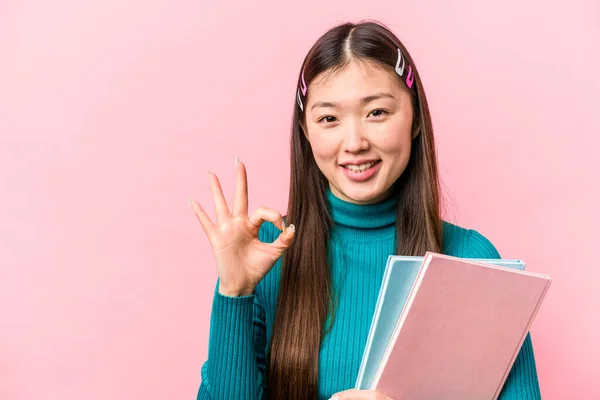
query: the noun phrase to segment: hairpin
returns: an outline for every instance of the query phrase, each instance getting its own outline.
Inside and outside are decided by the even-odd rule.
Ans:
[[[306,96],[307,88],[305,81],[304,74],[304,70],[303,68],[301,75],[301,80],[302,86],[300,88],[302,92],[303,96]]]
[[[402,77],[404,72],[405,66],[405,59],[402,55],[401,51],[398,47],[398,58],[396,63],[395,70],[398,74],[398,75]],[[414,81],[414,76],[413,71],[411,66],[409,64],[409,70],[405,81],[408,87],[411,89]],[[400,66],[401,62],[403,64]]]
[[[406,79],[406,83],[409,88],[413,88],[412,87],[414,80],[414,76],[413,71],[411,66],[409,64],[409,69],[408,74]]]
[[[306,96],[307,90],[307,86],[305,82],[304,74],[304,70],[303,68],[301,75],[301,85],[298,91],[297,92],[297,102],[301,109],[302,112],[304,110],[303,105],[300,93],[301,91],[303,96]]]
[[[300,95],[300,88],[297,92],[297,102],[301,110],[302,112],[303,110],[303,106],[302,101]]]

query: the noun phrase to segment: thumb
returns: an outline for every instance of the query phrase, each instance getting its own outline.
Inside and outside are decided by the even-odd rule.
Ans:
[[[283,230],[275,241],[270,244],[277,252],[280,255],[290,246],[294,239],[295,235],[295,227],[292,223],[288,227]]]

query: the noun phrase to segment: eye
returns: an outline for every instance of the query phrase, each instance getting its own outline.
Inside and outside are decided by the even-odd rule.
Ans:
[[[371,115],[376,118],[384,116],[386,114],[388,114],[388,112],[382,109],[375,109],[368,114]]]
[[[332,116],[324,116],[318,120],[318,122],[322,122],[331,123],[336,121],[336,118]]]

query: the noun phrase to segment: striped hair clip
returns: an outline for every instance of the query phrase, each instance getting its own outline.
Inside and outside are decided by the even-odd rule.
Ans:
[[[398,56],[395,68],[395,70],[401,78],[403,76],[406,64],[405,59],[402,54],[401,50],[398,47]],[[408,68],[408,72],[405,81],[408,88],[412,88],[414,80],[414,74],[411,66],[409,64]]]
[[[300,93],[302,93],[302,96],[305,97],[307,92],[307,86],[305,82],[304,74],[304,70],[303,68],[301,75],[301,84],[297,92],[297,102],[302,112],[303,110],[304,112],[304,107],[302,101],[302,99]]]

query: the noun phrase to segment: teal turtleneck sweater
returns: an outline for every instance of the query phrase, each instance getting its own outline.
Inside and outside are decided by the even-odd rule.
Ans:
[[[319,399],[329,399],[334,393],[353,388],[355,384],[388,255],[394,254],[396,239],[395,221],[397,197],[372,205],[357,205],[343,201],[328,191],[327,195],[334,224],[330,241],[330,259],[332,271],[332,284],[338,295],[339,301],[333,326],[323,339],[319,359]],[[281,275],[281,264],[279,260],[257,287],[253,295],[240,297],[226,297],[215,291],[210,326],[208,357],[202,368],[202,379],[197,398],[214,400],[266,399],[266,353],[271,339]],[[531,340],[528,334],[500,395],[500,400],[541,399]],[[448,255],[469,258],[501,258],[491,242],[474,230],[469,230],[444,222],[443,227],[443,252]],[[281,233],[272,223],[264,223],[259,232],[259,240],[271,243]]]

